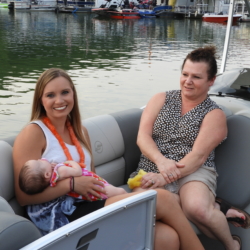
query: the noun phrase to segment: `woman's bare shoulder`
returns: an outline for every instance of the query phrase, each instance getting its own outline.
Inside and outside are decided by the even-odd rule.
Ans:
[[[225,122],[226,120],[226,116],[223,110],[222,110],[218,108],[216,108],[209,112],[208,113],[205,117],[206,120],[206,118],[214,121],[215,122],[221,122],[221,121]]]
[[[165,101],[166,96],[166,92],[160,92],[156,94],[150,99],[153,100],[151,99],[161,101]]]
[[[166,97],[166,93],[165,92],[161,92],[156,94],[149,100],[149,101],[146,107],[146,111],[147,110],[151,112],[154,111],[159,112],[160,108],[161,109],[165,102]]]
[[[33,151],[35,149],[39,149],[40,153],[43,150],[46,144],[46,141],[45,136],[41,128],[36,124],[29,124],[23,128],[16,138],[15,141],[13,149],[15,152],[15,149],[22,151],[23,150],[29,150],[29,149]]]

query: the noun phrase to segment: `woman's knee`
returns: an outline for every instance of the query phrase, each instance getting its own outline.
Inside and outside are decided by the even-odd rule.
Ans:
[[[197,201],[191,201],[190,199],[190,202],[183,204],[182,203],[182,208],[184,212],[188,219],[192,220],[190,221],[196,220],[194,221],[204,222],[208,220],[209,219],[209,215],[210,213],[208,208],[207,205],[201,202]]]
[[[172,200],[174,197],[172,193],[166,190],[162,189],[155,189],[155,190],[157,193],[157,199],[164,201]]]
[[[160,222],[156,222],[155,235],[155,250],[171,249],[175,250],[173,249],[179,250],[180,248],[180,241],[179,237],[177,233],[174,229],[167,225]]]
[[[156,189],[157,193],[156,206],[156,214],[158,219],[162,219],[162,217],[166,216],[167,211],[172,210],[177,210],[177,209],[181,210],[181,209],[180,205],[175,197],[171,192],[161,189]]]

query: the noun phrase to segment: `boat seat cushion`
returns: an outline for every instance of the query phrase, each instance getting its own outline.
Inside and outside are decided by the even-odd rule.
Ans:
[[[4,141],[0,141],[0,149],[1,147],[0,154],[0,160],[1,158],[0,166],[0,195],[8,201],[12,199],[14,196],[14,175],[13,171],[12,154],[12,148],[8,143]]]
[[[239,207],[243,209],[250,203],[250,183],[249,179],[250,157],[250,118],[244,116],[238,115],[233,115],[227,118],[228,130],[228,135],[227,140],[217,147],[215,153],[215,159],[217,170],[219,175],[218,180],[217,195],[230,202],[234,205]]]
[[[110,183],[116,186],[119,186],[123,184],[125,171],[125,161],[123,155],[125,150],[123,138],[119,127],[116,121],[112,116],[108,115],[104,115],[85,119],[82,124],[87,128],[90,138],[95,167],[96,173],[105,179]]]
[[[96,173],[105,179],[111,184],[118,186],[125,185],[130,174],[137,168],[140,157],[140,151],[136,143],[140,119],[142,113],[142,109],[130,109],[124,111],[113,113],[109,115],[105,115],[86,119],[82,122],[87,129],[90,137]]]
[[[123,156],[125,160],[126,165],[125,172],[125,176],[124,183],[127,183],[127,181],[131,173],[135,171],[137,169],[141,154],[141,152],[138,146],[137,145],[137,138],[139,127],[141,117],[143,110],[144,109],[135,108],[111,114],[116,120],[120,128],[121,132],[122,133],[125,146],[125,151]]]
[[[42,236],[40,232],[32,222],[20,216],[12,214],[12,213],[0,211],[0,250],[8,250],[6,249],[16,250],[21,248],[39,238]]]
[[[3,139],[2,140],[7,142],[11,147],[13,147],[16,136],[13,136]]]
[[[13,214],[15,214],[14,211],[10,205],[5,199],[0,196],[0,211],[3,212],[7,212]]]
[[[4,141],[0,141],[0,148],[1,148],[0,153],[0,157],[1,161],[0,164],[0,196],[4,198],[10,205],[16,214],[20,215],[24,215],[24,210],[18,203],[15,197],[14,186],[14,175],[12,157],[12,148],[8,142]]]

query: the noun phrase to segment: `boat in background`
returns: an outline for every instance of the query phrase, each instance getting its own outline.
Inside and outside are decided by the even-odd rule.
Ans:
[[[117,11],[119,6],[121,5],[116,2],[112,2],[112,0],[105,0],[106,2],[107,3],[103,4],[98,8],[94,8],[90,11],[93,13],[97,14],[98,16],[107,17],[109,16],[109,11]]]
[[[249,14],[243,14],[241,18],[238,20],[241,22],[250,22],[250,18]]]
[[[60,5],[56,8],[55,12],[58,13],[80,13],[78,12],[85,13],[90,12],[92,11],[92,7],[80,7],[77,5],[67,6],[69,5],[63,6],[65,5]]]
[[[250,17],[247,5],[246,6],[247,2],[246,3],[242,0],[238,0],[236,3],[235,9],[235,13],[240,14],[242,14],[242,17],[238,20],[241,22],[250,22]],[[250,1],[249,3],[248,6],[250,3]]]
[[[55,0],[44,0],[40,1],[36,0],[20,0],[18,1],[10,1],[8,7],[10,9],[21,10],[40,11],[55,11],[57,7],[57,1]]]
[[[148,18],[164,16],[170,15],[173,16],[172,7],[173,6],[165,5],[163,6],[157,6],[152,9],[153,10],[147,9],[138,9],[139,13],[142,16],[140,17]]]
[[[108,14],[110,18],[115,19],[119,19],[117,20],[124,19],[140,19],[141,17],[141,16],[137,10],[133,11],[135,10],[129,9],[119,9],[121,10],[113,11],[108,11],[107,14]]]
[[[156,16],[156,12],[153,10],[143,9],[139,9],[138,11],[140,16],[144,18],[155,18]]]
[[[228,14],[218,13],[220,14],[210,13],[205,13],[202,17],[202,19],[203,21],[212,22],[227,23],[229,15]],[[237,22],[242,16],[243,15],[238,14],[234,14],[233,17],[233,22]]]
[[[72,0],[57,0],[58,8],[57,6],[56,12],[67,13],[85,12],[91,12],[92,9],[95,4],[95,1],[90,1]]]

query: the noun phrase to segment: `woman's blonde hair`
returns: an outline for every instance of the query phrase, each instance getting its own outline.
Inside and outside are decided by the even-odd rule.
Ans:
[[[79,109],[77,93],[74,85],[70,77],[64,70],[57,68],[50,68],[42,73],[40,77],[38,78],[35,89],[33,100],[31,117],[30,119],[31,121],[35,120],[39,120],[43,118],[42,117],[46,116],[46,112],[43,106],[41,101],[44,90],[47,84],[54,79],[58,77],[63,77],[69,81],[71,88],[73,92],[74,100],[74,105],[72,109],[72,110],[68,116],[68,118],[73,128],[75,134],[78,140],[84,145],[85,145],[91,154],[91,158],[92,156],[92,152],[91,147],[83,133],[81,119],[80,111]]]

